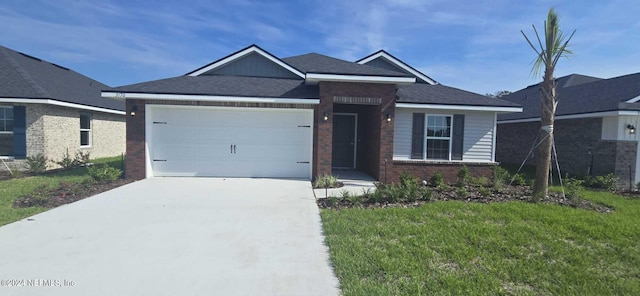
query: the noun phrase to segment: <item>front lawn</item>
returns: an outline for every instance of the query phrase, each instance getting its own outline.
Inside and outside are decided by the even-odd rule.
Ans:
[[[26,195],[32,192],[43,185],[50,187],[56,186],[62,182],[79,183],[90,179],[85,166],[73,169],[51,173],[47,173],[40,175],[20,178],[16,178],[0,181],[0,226],[13,222],[46,210],[47,208],[40,207],[14,208],[13,203],[18,197]],[[121,157],[113,157],[94,160],[91,162],[98,163],[103,163],[114,167],[121,168]]]
[[[452,201],[427,203],[417,208],[399,208],[369,209],[357,208],[323,209],[321,213],[324,231],[332,260],[344,295],[602,295],[640,295],[640,198],[625,198],[609,193],[588,191],[583,194],[589,200],[606,204],[615,208],[614,212],[604,213],[544,203],[507,202],[483,204]]]

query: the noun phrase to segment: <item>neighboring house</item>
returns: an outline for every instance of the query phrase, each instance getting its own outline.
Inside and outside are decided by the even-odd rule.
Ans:
[[[22,165],[25,158],[41,154],[54,161],[60,160],[67,151],[73,158],[77,151],[88,152],[92,158],[115,156],[125,152],[125,120],[124,103],[120,101],[101,97],[101,90],[109,88],[108,86],[71,70],[13,50],[0,46],[0,155],[6,163],[12,161],[17,165]],[[53,163],[49,163],[50,168],[56,167]]]
[[[119,87],[103,92],[103,97],[125,99],[127,107],[127,176],[136,179],[158,176],[279,177],[312,179],[323,174],[332,174],[332,169],[358,169],[381,181],[397,181],[402,171],[408,171],[420,178],[427,178],[440,170],[451,182],[464,162],[477,174],[489,174],[494,162],[496,113],[521,111],[519,105],[442,85],[384,51],[380,51],[356,62],[350,62],[314,53],[281,59],[253,45],[182,76]]]
[[[637,129],[640,123],[640,73],[604,79],[574,74],[556,79],[558,99],[554,132],[556,145],[561,172],[580,176],[589,175],[601,175],[612,173],[619,177],[619,186],[626,188],[640,181],[640,160],[638,146],[639,137]],[[521,113],[502,114],[498,118],[498,127],[497,160],[506,163],[522,163],[531,149],[537,131],[540,127],[540,85],[536,84],[501,98],[522,105],[525,110]]]

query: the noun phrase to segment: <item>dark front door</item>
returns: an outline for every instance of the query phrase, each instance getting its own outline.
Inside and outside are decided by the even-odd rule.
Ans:
[[[339,168],[355,168],[356,135],[356,114],[334,114],[333,123],[333,136],[332,159],[332,167]]]

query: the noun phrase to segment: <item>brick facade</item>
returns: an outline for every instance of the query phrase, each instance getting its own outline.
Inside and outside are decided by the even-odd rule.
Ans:
[[[125,119],[123,115],[100,112],[45,104],[8,104],[16,106],[25,106],[26,118],[26,138],[27,158],[41,154],[53,161],[59,161],[67,151],[72,158],[77,151],[88,152],[91,158],[100,158],[121,155],[125,150]],[[80,114],[89,114],[91,118],[91,133],[92,145],[88,147],[80,147]],[[15,160],[14,166],[20,168],[24,165],[24,160]],[[51,161],[48,165],[49,169],[60,167]]]
[[[312,172],[313,178],[325,174],[332,174],[333,113],[357,113],[358,117],[356,168],[383,182],[398,182],[400,174],[407,170],[418,178],[427,179],[437,171],[442,172],[447,182],[455,182],[457,173],[461,166],[461,163],[448,163],[393,161],[394,121],[396,86],[392,84],[377,84],[334,82],[319,82],[319,105],[224,102],[184,101],[128,99],[126,109],[128,114],[135,106],[136,116],[127,116],[126,142],[127,149],[126,172],[127,178],[140,179],[146,178],[145,123],[145,108],[146,104],[170,105],[242,107],[265,108],[295,108],[314,109],[313,163]],[[491,167],[496,164],[468,163],[467,165],[474,176],[491,176]],[[387,116],[391,117],[391,122],[387,121]],[[323,120],[326,112],[327,120]]]
[[[395,108],[396,86],[392,84],[379,84],[332,82],[319,82],[319,89],[320,104],[317,106],[314,139],[314,168],[313,175],[331,174],[332,152],[333,113],[349,111],[360,114],[358,125],[366,127],[361,130],[363,134],[357,152],[356,167],[377,179],[384,179],[384,160],[387,159],[387,168],[389,172],[392,166],[391,162],[393,151],[393,122],[386,122],[387,113],[392,117]],[[325,112],[329,115],[329,119],[324,122],[323,117]]]
[[[629,176],[635,177],[635,169],[637,149],[637,141],[616,141],[602,140],[602,118],[584,118],[576,119],[555,120],[554,131],[560,169],[563,174],[567,173],[573,175],[582,176],[589,174],[596,176],[614,173],[619,179],[619,185],[623,188],[630,188]],[[525,158],[530,150],[535,138],[535,133],[540,127],[540,122],[526,122],[522,123],[498,124],[496,158],[497,162],[520,164]],[[536,164],[531,156],[527,163],[531,165]]]
[[[461,163],[454,163],[444,162],[440,163],[436,162],[412,161],[393,161],[393,170],[388,181],[398,183],[402,173],[406,171],[421,180],[429,180],[437,171],[443,174],[445,182],[449,184],[454,184],[457,180],[457,175],[463,164]],[[485,177],[490,180],[492,179],[492,167],[496,165],[495,163],[464,163],[469,169],[470,175],[474,177]]]

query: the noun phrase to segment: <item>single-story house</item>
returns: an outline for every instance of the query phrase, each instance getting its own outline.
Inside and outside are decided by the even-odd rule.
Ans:
[[[125,121],[124,102],[101,97],[101,91],[110,87],[67,68],[0,46],[0,156],[5,161],[21,167],[25,158],[41,154],[54,161],[60,160],[67,151],[72,157],[79,151],[90,154],[91,158],[107,157],[119,155],[125,151]],[[49,168],[56,168],[55,164],[49,162]]]
[[[496,117],[498,113],[522,111],[517,104],[442,85],[385,51],[379,51],[355,62],[347,61],[315,53],[279,58],[254,44],[181,76],[119,87],[103,92],[103,97],[125,99],[127,114],[127,148],[126,173],[129,178],[140,179],[157,176],[282,177],[311,179],[324,174],[338,174],[333,169],[357,169],[381,181],[394,182],[404,170],[422,178],[428,178],[436,171],[441,171],[451,182],[462,164],[467,164],[472,172],[488,174],[494,164]]]
[[[638,145],[639,137],[637,132],[640,122],[640,73],[605,79],[575,74],[556,79],[558,104],[555,117],[554,132],[559,165],[562,172],[580,176],[589,175],[602,175],[613,173],[618,177],[620,186],[626,189],[640,181],[640,161]],[[536,84],[501,98],[522,105],[524,109],[522,113],[500,114],[498,118],[497,160],[506,163],[522,163],[530,150],[540,126],[540,84]]]

